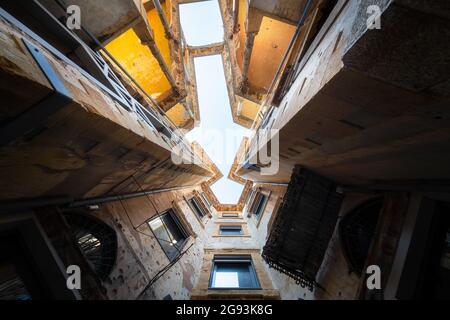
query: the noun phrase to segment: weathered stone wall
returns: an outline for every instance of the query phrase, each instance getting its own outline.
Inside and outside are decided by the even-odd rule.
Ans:
[[[100,209],[91,213],[101,219],[116,230],[118,237],[118,254],[116,264],[111,274],[104,284],[109,299],[161,299],[169,295],[173,299],[190,299],[190,292],[196,283],[202,263],[204,245],[207,241],[205,229],[210,223],[208,218],[201,222],[196,218],[183,198],[191,195],[193,190],[182,190],[152,195],[148,197],[141,197],[123,201],[118,201],[102,205]],[[189,249],[174,265],[147,290],[143,292],[151,279],[170,263],[158,242],[154,237],[146,221],[156,214],[155,212],[161,213],[173,207],[172,201],[177,203],[177,208],[184,216],[185,220],[196,236],[189,241],[183,250]]]

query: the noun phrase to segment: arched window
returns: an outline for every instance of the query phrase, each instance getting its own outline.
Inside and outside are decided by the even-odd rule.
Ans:
[[[76,212],[64,213],[66,219],[77,242],[84,255],[100,279],[104,280],[111,272],[115,264],[117,253],[117,236],[115,231],[105,223],[98,219],[82,213]]]
[[[375,230],[383,203],[382,198],[376,198],[363,203],[344,216],[339,225],[339,232],[344,252],[350,267],[350,272],[362,273],[364,266]]]

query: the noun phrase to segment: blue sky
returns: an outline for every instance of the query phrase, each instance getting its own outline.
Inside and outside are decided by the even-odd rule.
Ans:
[[[222,59],[220,55],[199,57],[194,59],[200,111],[200,126],[192,130],[187,136],[190,141],[194,140],[200,143],[224,176],[211,187],[220,202],[224,204],[236,204],[242,192],[243,186],[228,179],[227,177],[243,135],[250,134],[247,129],[233,122],[225,78]],[[213,0],[202,2],[180,5],[180,14],[181,24],[188,44],[197,46],[206,45],[223,41],[223,25],[217,1]]]

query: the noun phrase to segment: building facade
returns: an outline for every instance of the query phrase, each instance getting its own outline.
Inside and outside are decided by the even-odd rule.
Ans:
[[[0,299],[136,300],[239,299],[325,300],[346,299],[450,299],[450,180],[449,61],[450,7],[447,1],[370,0],[217,0],[224,28],[224,41],[204,46],[191,46],[186,42],[180,20],[180,6],[199,2],[188,0],[72,0],[0,1],[0,224]],[[243,139],[230,171],[222,173],[199,143],[187,141],[185,134],[201,123],[194,58],[221,54],[233,121],[251,130],[251,136]],[[236,204],[222,204],[210,187],[224,176],[244,187]],[[79,8],[82,24],[71,28],[69,23]]]

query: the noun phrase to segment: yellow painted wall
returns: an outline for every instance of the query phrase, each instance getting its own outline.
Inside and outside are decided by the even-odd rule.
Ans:
[[[160,66],[157,60],[153,55],[151,51],[147,46],[143,45],[133,29],[129,29],[115,39],[106,46],[106,48],[142,87],[149,94],[154,98],[157,99],[172,88]]]
[[[169,23],[169,25],[172,20],[172,5],[171,0],[165,0],[163,6],[162,4],[163,9],[164,12],[167,19]],[[162,1],[160,2],[162,3]]]

